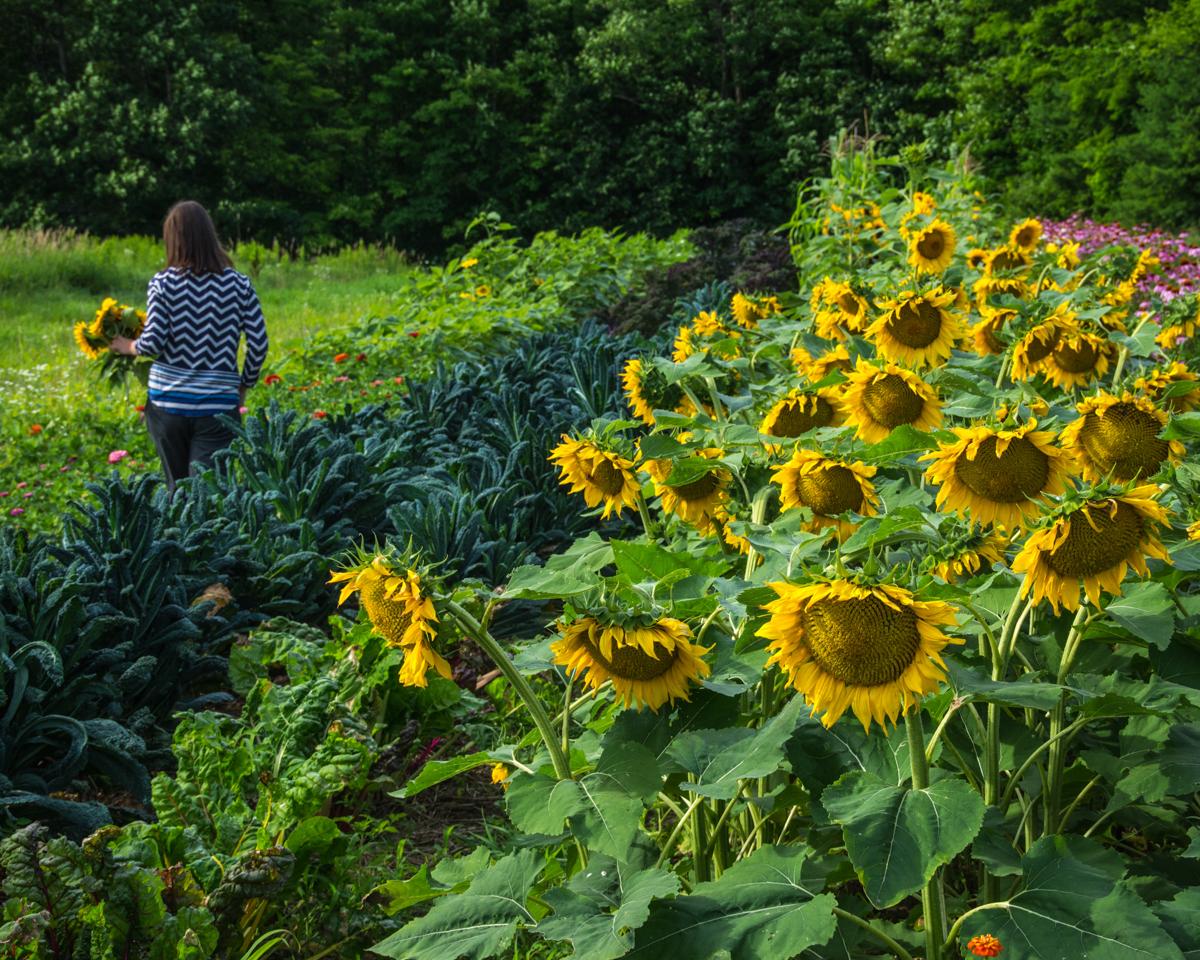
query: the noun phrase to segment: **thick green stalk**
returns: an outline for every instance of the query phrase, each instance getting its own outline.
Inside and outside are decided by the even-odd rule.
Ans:
[[[856,915],[835,906],[833,912],[835,916],[859,927],[873,936],[881,943],[895,956],[901,960],[913,960],[911,954],[892,938],[872,925],[866,920]]]
[[[1047,764],[1047,780],[1045,789],[1043,834],[1048,835],[1058,832],[1060,818],[1062,781],[1067,738],[1063,736],[1066,710],[1064,691],[1051,713],[1049,736],[1050,749]],[[1076,614],[1062,652],[1057,678],[1058,684],[1064,682],[1076,655],[1086,624],[1087,604],[1081,604]]]
[[[499,643],[468,612],[455,602],[449,601],[446,606],[463,630],[486,652],[522,699],[550,755],[556,775],[560,780],[571,779],[571,769],[558,738],[558,734],[528,681],[517,669]]]
[[[645,535],[647,539],[653,541],[657,539],[657,529],[650,515],[644,497],[639,489],[636,496],[636,503],[640,519],[642,523]]]
[[[922,890],[922,902],[925,926],[926,948],[926,960],[940,960],[942,954],[944,922],[944,900],[940,870],[936,870]],[[920,707],[911,710],[905,715],[906,731],[908,739],[913,788],[919,790],[927,789],[929,785],[929,770]]]

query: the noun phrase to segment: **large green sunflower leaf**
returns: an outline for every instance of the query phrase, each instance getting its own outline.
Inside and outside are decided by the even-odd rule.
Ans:
[[[581,786],[574,780],[558,781],[541,774],[518,774],[513,776],[505,798],[509,816],[515,826],[524,833],[558,836],[565,832],[567,820],[585,809]]]
[[[614,960],[625,955],[633,946],[635,931],[647,920],[652,899],[674,896],[679,890],[679,880],[676,875],[658,868],[635,870],[626,864],[604,856],[592,856],[587,867],[564,886],[547,891],[543,898],[555,913],[538,924],[537,932],[550,940],[570,940],[576,960]]]
[[[1063,957],[1085,957],[1089,960],[1182,960],[1183,956],[1146,903],[1119,882],[1123,869],[1119,856],[1081,837],[1051,836],[1038,841],[1022,859],[1024,881],[1020,890],[1000,905],[976,912],[966,919],[959,934],[962,945],[975,935],[990,934],[1002,941],[1004,960],[1058,960]]]
[[[1163,928],[1172,938],[1188,960],[1200,957],[1200,887],[1192,887],[1181,891],[1170,901],[1154,904],[1153,909],[1162,922]]]
[[[571,816],[572,833],[591,850],[618,858],[625,858],[641,830],[645,801],[656,795],[661,786],[661,776],[656,756],[645,747],[633,742],[622,742],[605,749],[595,770],[577,780],[578,795],[570,800],[578,805],[578,811]]]
[[[440,898],[425,916],[411,922],[371,948],[372,952],[398,960],[488,960],[507,951],[519,926],[533,926],[534,918],[525,905],[526,898],[545,865],[541,855],[533,850],[522,850],[500,860],[476,877],[463,893]]]
[[[698,960],[721,957],[733,960],[789,960],[809,948],[827,943],[836,931],[836,919],[832,912],[837,900],[830,894],[821,894],[821,873],[805,862],[805,848],[769,846],[730,867],[717,881],[698,884],[689,896],[652,902],[649,919],[637,930],[634,950],[626,956],[643,960],[668,956]]]
[[[694,731],[677,736],[665,753],[678,767],[696,778],[695,782],[681,783],[681,788],[704,796],[727,800],[735,797],[741,780],[766,776],[777,771],[787,758],[784,747],[795,731],[805,706],[801,697],[792,697],[781,711],[757,731],[738,728]]]
[[[1161,650],[1169,645],[1174,634],[1175,618],[1174,602],[1164,585],[1155,581],[1144,581],[1131,586],[1119,597],[1112,599],[1104,609],[1107,614],[1136,637],[1144,640]]]
[[[890,906],[922,888],[938,867],[948,862],[974,839],[982,823],[985,807],[978,793],[963,780],[942,779],[923,789],[892,785],[869,773],[850,773],[822,793],[821,802],[831,819],[843,826],[847,851],[869,897],[879,908]]]

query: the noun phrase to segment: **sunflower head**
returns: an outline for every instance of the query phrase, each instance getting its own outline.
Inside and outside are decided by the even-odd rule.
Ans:
[[[593,437],[573,437],[563,434],[561,443],[552,450],[548,458],[560,471],[560,483],[569,486],[572,493],[582,493],[589,508],[604,505],[602,518],[620,514],[625,508],[636,508],[640,488],[635,475],[633,460],[614,449],[610,449],[611,444]]]
[[[832,348],[815,357],[802,347],[793,348],[790,354],[791,361],[797,372],[811,382],[817,383],[836,370],[847,374],[853,370],[853,362],[845,345],[839,343]]]
[[[908,262],[919,272],[935,274],[943,272],[951,262],[957,241],[956,233],[948,223],[940,219],[936,219],[925,227],[912,233],[908,241]]]
[[[936,501],[937,507],[952,510],[971,523],[1011,528],[1023,525],[1040,512],[1039,501],[1046,496],[1064,493],[1069,475],[1069,460],[1054,444],[1053,433],[1036,430],[1037,420],[1030,421],[1014,429],[1000,429],[987,426],[953,429],[957,439],[951,443],[940,443],[937,450],[923,455],[921,459],[933,461],[926,471],[927,480],[938,486]]]
[[[1054,385],[1063,390],[1070,390],[1084,386],[1104,376],[1118,351],[1117,345],[1107,338],[1094,333],[1077,332],[1060,336],[1053,348],[1041,363],[1041,371]]]
[[[882,441],[897,427],[908,424],[919,430],[928,431],[937,429],[942,423],[941,405],[933,388],[918,376],[894,363],[868,363],[860,358],[853,373],[848,376],[842,397],[849,421],[855,425],[857,436],[870,443]]]
[[[983,318],[969,329],[975,352],[981,356],[994,355],[1004,353],[1006,346],[999,333],[1016,315],[1016,311],[1009,309],[990,309],[983,311]]]
[[[993,529],[989,531],[969,529],[966,534],[954,538],[934,556],[926,560],[926,566],[936,576],[952,584],[962,579],[969,579],[988,570],[996,563],[1003,563],[1009,542],[1008,537]]]
[[[1037,246],[1043,234],[1042,224],[1037,219],[1029,218],[1013,227],[1009,237],[1009,245],[1024,254],[1032,252]]]
[[[697,348],[694,337],[692,328],[685,324],[680,327],[674,340],[672,358],[675,363],[681,363],[697,352]]]
[[[962,330],[956,307],[957,291],[939,288],[925,293],[904,291],[895,299],[882,303],[883,315],[868,328],[866,335],[875,342],[878,352],[886,359],[918,367],[939,365],[949,358],[955,344],[961,338]]]
[[[1012,349],[1012,376],[1015,381],[1027,380],[1042,371],[1048,359],[1063,338],[1073,336],[1080,333],[1076,315],[1064,301],[1048,316],[1036,323],[1014,342]]]
[[[663,373],[653,365],[644,364],[640,358],[631,358],[625,365],[622,375],[622,382],[627,401],[634,414],[648,426],[655,425],[654,410],[676,410],[684,399],[683,390],[676,384],[669,383]]]
[[[739,292],[734,294],[731,300],[730,308],[733,319],[738,326],[748,330],[757,328],[760,321],[780,312],[780,305],[776,297],[754,298],[748,297]]]
[[[90,360],[95,360],[105,352],[107,348],[102,345],[93,344],[89,328],[89,324],[85,321],[80,321],[73,325],[73,335],[76,343],[82,353]]]
[[[806,392],[795,388],[772,406],[760,424],[759,432],[773,437],[786,438],[798,437],[815,428],[838,425],[842,422],[843,416],[839,394],[835,389],[823,388],[814,392]]]
[[[1159,438],[1169,419],[1167,412],[1157,408],[1149,399],[1126,392],[1120,396],[1101,392],[1077,404],[1078,418],[1062,430],[1061,439],[1064,447],[1074,458],[1078,470],[1087,481],[1095,483],[1109,477],[1120,482],[1153,477],[1167,461],[1178,462],[1186,452],[1181,442]]]
[[[869,517],[877,512],[879,500],[871,479],[878,469],[861,462],[841,461],[812,450],[796,450],[789,462],[773,468],[772,482],[779,485],[781,492],[781,505],[784,510],[805,506],[813,512],[813,521],[805,526],[813,530],[836,527],[840,535],[847,536],[854,528],[854,523],[838,519],[847,512]]]
[[[650,460],[644,465],[654,482],[656,494],[660,497],[660,505],[664,512],[671,513],[705,533],[713,532],[717,509],[728,500],[727,489],[733,478],[729,470],[716,464],[709,466],[706,461],[719,460],[725,452],[718,448],[706,448],[694,452],[695,456],[681,460]]]
[[[1047,599],[1057,613],[1061,606],[1069,610],[1078,610],[1081,588],[1093,605],[1098,607],[1102,590],[1118,596],[1129,566],[1143,576],[1148,575],[1146,557],[1170,560],[1158,537],[1156,527],[1168,522],[1167,512],[1157,501],[1161,491],[1151,484],[1111,492],[1097,488],[1070,500],[1047,517],[1041,527],[1031,534],[1013,562],[1013,571],[1024,575],[1021,596],[1029,595],[1034,603]]]
[[[432,646],[438,635],[438,617],[433,598],[436,583],[427,571],[422,572],[413,556],[407,554],[398,556],[389,551],[367,552],[360,550],[339,569],[331,573],[329,583],[342,583],[339,607],[355,593],[374,630],[389,645],[403,650],[404,658],[399,677],[402,685],[423,687],[427,685],[427,672],[431,667],[447,680],[453,676],[449,664]]]
[[[617,698],[626,707],[634,705],[655,710],[679,700],[688,701],[691,687],[709,674],[711,667],[701,658],[711,650],[693,642],[691,629],[679,619],[652,615],[622,615],[607,612],[585,615],[568,624],[558,624],[559,639],[551,645],[554,661],[594,691],[610,680]]]
[[[1165,366],[1156,368],[1138,378],[1133,385],[1136,392],[1142,393],[1171,412],[1186,412],[1200,406],[1200,378],[1182,363],[1174,361]]]
[[[769,584],[778,597],[765,606],[771,618],[757,633],[769,640],[770,664],[777,664],[828,728],[850,709],[867,731],[873,722],[885,728],[924,696],[937,690],[945,672],[941,652],[946,645],[963,641],[949,638],[940,627],[956,622],[953,609],[946,603],[918,600],[908,589],[888,584],[861,585],[851,580],[832,580],[800,585],[780,582]]]

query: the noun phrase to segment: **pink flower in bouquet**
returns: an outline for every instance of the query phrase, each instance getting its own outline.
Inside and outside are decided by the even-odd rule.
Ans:
[[[116,464],[130,455],[127,450],[112,450],[108,456],[108,462],[111,464]]]
[[[238,411],[240,415],[244,415],[248,413],[249,407],[242,405],[244,406],[239,406]]]

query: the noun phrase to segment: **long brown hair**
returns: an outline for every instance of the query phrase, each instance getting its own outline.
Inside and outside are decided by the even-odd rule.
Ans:
[[[233,265],[231,259],[220,243],[212,220],[206,209],[196,201],[182,201],[172,205],[163,222],[163,239],[166,252],[167,266],[188,270],[195,274],[218,273]]]

